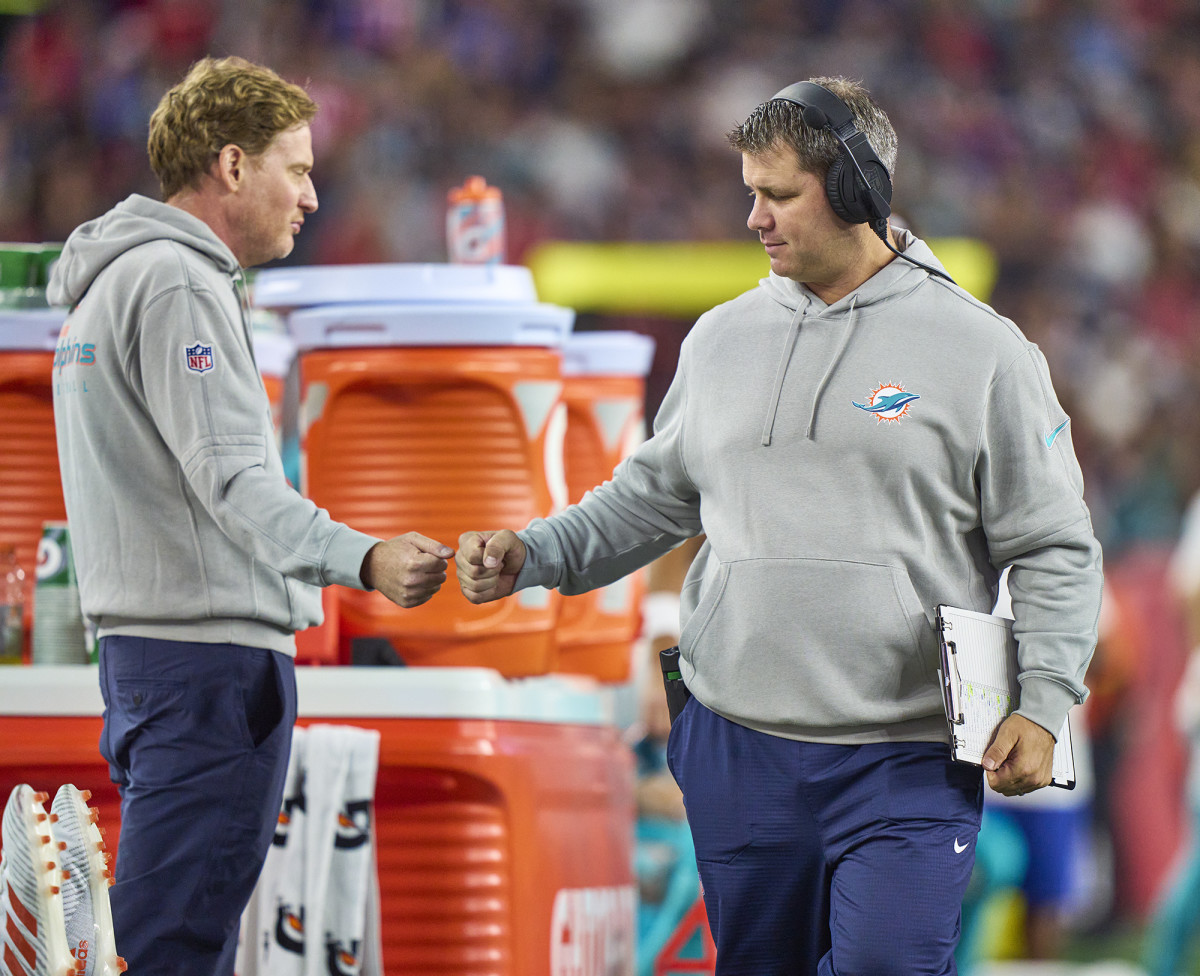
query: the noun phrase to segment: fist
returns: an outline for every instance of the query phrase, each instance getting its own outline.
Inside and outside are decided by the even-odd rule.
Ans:
[[[460,544],[456,557],[456,568],[461,590],[466,599],[473,604],[481,604],[506,597],[513,592],[517,576],[525,561],[527,552],[523,542],[510,529],[490,532],[466,532],[460,538]]]

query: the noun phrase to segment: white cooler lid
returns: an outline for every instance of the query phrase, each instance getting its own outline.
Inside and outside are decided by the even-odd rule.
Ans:
[[[63,306],[43,309],[0,309],[0,350],[21,351],[53,351],[56,347],[60,331],[69,311]]]
[[[592,725],[611,724],[613,713],[611,694],[588,680],[555,675],[512,680],[488,668],[300,667],[296,669],[299,716],[306,718],[442,718],[522,721]],[[100,716],[104,710],[96,666],[6,666],[0,688],[0,716]]]
[[[288,315],[288,331],[301,349],[377,346],[525,346],[561,347],[572,329],[575,314],[572,309],[544,303],[478,304],[462,303],[396,302],[385,304],[342,304],[299,309]]]
[[[611,720],[611,705],[607,697],[595,684],[558,675],[509,680],[493,669],[470,667],[424,667],[400,668],[323,667],[297,669],[300,715],[316,717],[469,718],[578,724],[608,724]]]
[[[286,377],[296,356],[296,343],[290,336],[278,333],[256,332],[252,333],[254,355],[260,372],[265,375],[276,377]]]
[[[564,346],[562,371],[564,376],[631,376],[644,377],[649,374],[655,350],[655,341],[651,337],[631,331],[596,331],[571,333]]]
[[[290,309],[331,304],[397,302],[425,302],[530,304],[538,301],[532,273],[527,267],[515,265],[409,264],[386,264],[325,266],[268,269],[257,273],[253,284],[254,304],[260,308]]]

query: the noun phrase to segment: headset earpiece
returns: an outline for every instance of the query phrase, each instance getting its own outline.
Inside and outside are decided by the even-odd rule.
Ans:
[[[871,207],[870,194],[862,192],[862,180],[843,154],[839,156],[829,168],[826,178],[826,192],[835,214],[849,223],[872,223],[878,218]],[[870,187],[890,204],[891,184],[886,171],[880,162],[868,162],[862,168]]]
[[[856,174],[845,166],[846,162],[844,155],[839,155],[828,169],[825,184],[827,197],[835,214],[841,219],[853,224],[863,223],[869,221],[869,215],[862,215],[861,208],[853,206],[855,202],[854,182]]]

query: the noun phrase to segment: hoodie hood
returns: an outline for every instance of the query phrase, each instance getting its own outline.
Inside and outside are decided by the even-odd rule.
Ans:
[[[832,319],[845,317],[835,354],[828,363],[813,393],[805,435],[812,440],[821,397],[851,340],[857,311],[907,293],[931,277],[929,271],[898,257],[832,305],[828,305],[803,283],[771,273],[759,283],[773,299],[792,311],[788,332],[779,364],[761,437],[761,446],[770,447],[782,389],[803,320],[809,316]],[[943,267],[926,244],[906,230],[897,232],[898,251],[944,272]]]
[[[82,298],[100,272],[126,251],[155,240],[173,240],[199,251],[213,262],[219,270],[232,275],[240,269],[239,263],[231,251],[203,221],[179,208],[134,194],[101,217],[81,225],[69,237],[51,275],[46,296],[51,305],[74,305]]]

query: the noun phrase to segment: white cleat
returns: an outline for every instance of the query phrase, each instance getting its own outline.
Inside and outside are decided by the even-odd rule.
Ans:
[[[98,810],[87,806],[91,791],[81,791],[71,784],[63,784],[53,801],[50,829],[59,847],[63,872],[62,901],[66,943],[80,976],[118,976],[126,970],[126,963],[116,952],[108,890],[113,881],[109,860],[98,824]]]

